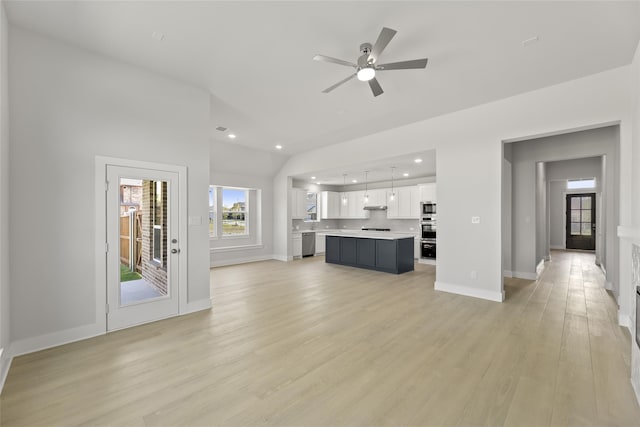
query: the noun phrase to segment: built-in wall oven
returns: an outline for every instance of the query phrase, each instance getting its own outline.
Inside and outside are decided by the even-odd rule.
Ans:
[[[436,203],[424,202],[422,206],[421,233],[421,257],[428,259],[436,259],[436,237],[437,233],[436,208]]]

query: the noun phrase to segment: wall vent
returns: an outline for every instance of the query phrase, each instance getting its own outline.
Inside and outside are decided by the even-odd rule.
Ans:
[[[218,126],[217,128],[216,126],[216,130],[223,132],[227,130],[228,128],[222,126]]]

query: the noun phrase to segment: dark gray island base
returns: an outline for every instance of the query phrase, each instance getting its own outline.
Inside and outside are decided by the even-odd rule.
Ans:
[[[414,271],[414,237],[403,235],[392,237],[388,235],[354,235],[326,235],[325,262],[398,274]]]

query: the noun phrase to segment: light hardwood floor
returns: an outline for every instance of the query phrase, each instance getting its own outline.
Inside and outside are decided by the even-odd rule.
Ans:
[[[38,425],[243,426],[260,424],[293,426],[472,425],[508,426],[571,425],[640,425],[640,412],[629,383],[630,333],[617,325],[617,306],[602,286],[603,278],[589,253],[554,252],[539,282],[508,279],[504,304],[433,291],[435,267],[420,265],[411,273],[396,275],[325,264],[322,257],[286,263],[271,261],[211,270],[214,310],[155,323],[16,358],[0,400],[1,426]]]

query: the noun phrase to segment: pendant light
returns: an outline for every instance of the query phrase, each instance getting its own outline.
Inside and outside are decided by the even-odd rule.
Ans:
[[[346,178],[347,174],[343,174],[343,189],[342,200],[342,204],[346,206],[347,204],[347,197],[346,192],[344,187],[346,186]]]
[[[368,182],[368,171],[365,171],[365,187],[364,202],[367,203],[369,202],[369,198],[367,190],[368,190],[367,186]]]
[[[395,197],[394,186],[394,173],[395,167],[391,167],[392,171],[392,177],[391,193],[389,199],[390,201],[394,201]]]

